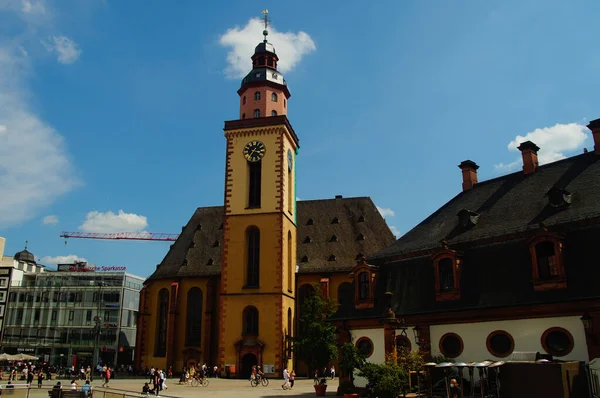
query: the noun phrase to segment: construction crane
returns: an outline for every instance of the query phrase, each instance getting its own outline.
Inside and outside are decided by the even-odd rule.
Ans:
[[[62,232],[60,236],[61,237],[65,238],[65,244],[67,244],[67,239],[70,238],[95,239],[106,240],[132,240],[155,241],[175,241],[179,236],[179,234],[156,233],[142,232],[128,232],[106,233],[97,233],[75,232]]]

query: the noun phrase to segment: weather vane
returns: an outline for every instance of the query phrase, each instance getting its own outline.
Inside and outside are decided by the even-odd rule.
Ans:
[[[268,18],[268,9],[265,9],[261,11],[264,15],[264,29],[263,33],[264,37],[264,42],[267,42],[267,38],[268,32],[267,28],[270,21]]]

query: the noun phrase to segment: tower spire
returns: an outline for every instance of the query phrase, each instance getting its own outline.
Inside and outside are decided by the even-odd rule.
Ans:
[[[267,43],[267,38],[268,32],[267,28],[270,21],[268,18],[268,9],[263,9],[262,12],[264,16],[264,28],[263,32],[264,38],[264,42]]]

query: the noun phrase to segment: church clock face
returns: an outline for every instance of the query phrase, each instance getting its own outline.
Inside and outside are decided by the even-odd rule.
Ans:
[[[257,141],[252,141],[247,143],[244,149],[243,153],[246,160],[250,162],[257,162],[261,160],[264,156],[266,148],[263,142]]]

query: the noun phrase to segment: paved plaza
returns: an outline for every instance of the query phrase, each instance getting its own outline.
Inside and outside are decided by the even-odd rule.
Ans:
[[[189,385],[179,385],[176,378],[167,380],[168,389],[164,391],[161,397],[175,397],[188,398],[209,395],[213,397],[229,397],[233,398],[256,397],[315,396],[313,380],[301,379],[296,382],[293,390],[284,390],[280,387],[283,383],[283,379],[272,379],[267,387],[259,386],[253,388],[248,380],[230,379],[211,379],[208,387],[193,387]],[[101,381],[94,381],[92,384],[95,389],[95,398],[118,398],[128,391],[131,396],[141,396],[140,392],[147,379],[137,378],[139,379],[115,379],[110,382],[111,389],[101,389]],[[45,381],[43,389],[31,388],[29,398],[48,398],[48,388],[55,384],[57,380]],[[334,396],[338,386],[338,380],[329,381],[327,396]],[[70,380],[60,380],[65,387],[69,388]],[[22,395],[20,391],[14,391],[14,398],[18,398]]]

